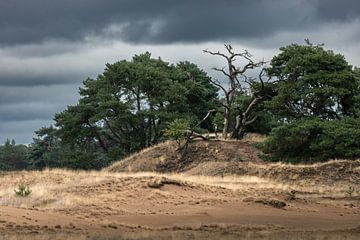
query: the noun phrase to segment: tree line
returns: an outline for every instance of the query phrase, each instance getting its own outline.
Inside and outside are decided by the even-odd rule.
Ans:
[[[266,141],[259,146],[263,151],[263,158],[272,161],[305,162],[322,161],[335,158],[345,158],[354,159],[360,156],[360,145],[357,140],[360,136],[360,96],[359,92],[360,70],[350,65],[342,55],[325,49],[323,45],[314,45],[307,41],[303,45],[293,44],[280,48],[280,52],[269,62],[253,60],[253,56],[248,51],[236,52],[231,45],[225,45],[224,51],[214,51],[206,49],[203,53],[224,59],[224,68],[212,68],[223,75],[226,81],[220,81],[211,77],[196,65],[187,61],[171,64],[159,58],[154,58],[147,52],[133,57],[130,61],[124,60],[106,65],[104,72],[95,78],[86,79],[79,91],[80,97],[78,103],[55,115],[53,126],[44,127],[36,131],[37,136],[29,146],[19,145],[9,141],[0,147],[0,168],[4,170],[52,168],[59,167],[78,169],[99,169],[130,154],[163,141],[169,137],[167,129],[171,126],[182,126],[200,133],[221,131],[223,138],[231,138],[240,139],[250,131],[269,135]],[[258,73],[256,77],[247,73],[252,70]]]

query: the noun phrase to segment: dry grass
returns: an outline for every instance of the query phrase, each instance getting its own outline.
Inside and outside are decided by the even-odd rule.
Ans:
[[[293,231],[288,232],[271,224],[261,226],[257,223],[248,228],[241,225],[231,226],[235,220],[241,222],[245,219],[237,214],[253,214],[263,221],[261,213],[267,218],[271,213],[275,220],[279,217],[287,221],[283,214],[293,215],[307,210],[310,215],[322,203],[322,207],[332,205],[334,210],[343,212],[356,211],[357,198],[345,198],[347,186],[340,183],[329,186],[323,185],[319,182],[309,182],[305,184],[296,184],[253,176],[227,175],[223,177],[217,176],[204,176],[173,173],[163,174],[151,172],[127,173],[117,173],[102,171],[74,171],[55,169],[42,171],[0,173],[0,205],[25,208],[2,208],[7,211],[0,223],[0,234],[6,233],[5,239],[28,239],[32,230],[41,234],[31,235],[32,239],[108,239],[106,234],[113,232],[111,236],[121,236],[125,239],[161,239],[186,239],[190,232],[196,239],[223,239],[224,233],[231,239],[251,239],[259,233],[264,234],[260,239],[279,239],[281,234],[281,240],[295,235]],[[20,181],[25,182],[33,191],[29,197],[17,197],[14,192]],[[273,206],[267,206],[274,201],[286,204],[285,209],[275,211]],[[13,215],[10,223],[19,227],[5,228],[4,221],[6,214]],[[287,200],[289,193],[296,192],[296,200]],[[77,226],[77,231],[66,227],[70,221]],[[50,232],[39,227],[46,224],[55,232]],[[23,216],[29,216],[33,219],[26,223]],[[61,224],[61,230],[55,228],[55,224]],[[156,225],[158,221],[164,221],[164,225]],[[103,238],[95,235],[103,231]],[[351,204],[351,210],[342,206]],[[85,235],[92,230],[91,238]],[[218,222],[213,223],[211,218],[216,218]],[[197,222],[193,218],[201,219],[201,223]],[[33,228],[25,228],[29,223]],[[303,232],[298,232],[300,240]],[[238,211],[234,216],[232,211]],[[184,216],[189,218],[184,222]],[[345,217],[338,220],[343,222]],[[222,220],[228,217],[228,221]]]
[[[245,137],[241,140],[243,141],[255,143],[260,143],[264,142],[267,138],[267,137],[268,136],[259,134],[253,133],[252,133],[245,135]]]
[[[0,177],[1,181],[0,186],[0,205],[24,207],[31,207],[49,209],[64,208],[73,206],[81,203],[83,204],[87,202],[87,198],[82,198],[73,194],[66,190],[73,188],[80,188],[83,186],[88,186],[106,180],[106,174],[99,172],[71,171],[56,169],[54,170],[20,172],[16,172],[5,174]],[[20,182],[23,182],[30,187],[32,191],[31,195],[27,197],[17,197],[14,192]]]
[[[289,163],[279,162],[267,164],[267,166],[287,167],[296,168],[298,169],[303,168],[318,168],[324,166],[335,164],[337,164],[346,163],[350,161],[355,162],[359,162],[360,160],[360,159],[354,160],[338,159],[334,159],[325,162],[321,162],[308,164],[296,164],[296,165]],[[358,168],[354,168],[354,170],[358,169],[359,168],[360,170],[360,167],[356,167]]]
[[[122,189],[123,192],[131,192],[131,189],[141,188],[140,180],[144,180],[149,181],[155,178],[165,178],[187,184],[194,185],[228,189],[236,192],[240,192],[249,194],[253,193],[270,192],[277,193],[294,191],[312,194],[320,194],[324,196],[339,197],[344,197],[348,186],[346,185],[338,185],[328,186],[317,183],[310,183],[306,185],[299,185],[286,183],[253,176],[226,176],[222,177],[204,176],[198,176],[183,174],[160,174],[151,172],[133,173],[112,173],[104,171],[72,171],[56,169],[42,171],[20,172],[7,173],[0,176],[0,205],[42,209],[62,209],[71,208],[80,205],[101,204],[103,194],[108,194],[105,192],[92,192],[92,186],[98,186],[104,183],[119,182],[129,179],[133,179],[134,186]],[[19,197],[15,195],[14,191],[20,181],[24,182],[31,188],[32,194],[27,197]],[[359,194],[358,189],[356,189],[355,195]],[[84,188],[84,192],[80,191]]]
[[[265,135],[260,134],[256,133],[249,133],[244,136],[243,139],[239,140],[229,138],[227,139],[223,139],[221,133],[218,133],[218,137],[215,139],[228,142],[246,142],[259,143],[264,142],[267,138],[267,136]],[[214,133],[210,133],[209,136],[214,138],[215,136],[215,134]]]
[[[335,184],[331,186],[328,186],[317,183],[310,183],[306,185],[302,184],[300,185],[292,183],[286,183],[258,177],[254,176],[235,176],[237,175],[220,177],[208,176],[204,176],[181,174],[172,174],[170,175],[162,175],[162,176],[181,181],[202,185],[211,186],[229,189],[234,191],[246,193],[260,193],[264,191],[271,191],[275,194],[276,193],[296,191],[296,192],[309,194],[322,195],[328,197],[344,197],[348,188],[348,185],[339,184]],[[354,193],[354,196],[358,194],[359,193]]]
[[[136,172],[141,171],[156,171],[156,165],[162,162],[167,158],[164,156],[176,155],[176,149],[177,147],[175,141],[166,141],[156,145],[142,150],[138,152],[134,153],[104,169],[105,172],[110,171],[119,171],[120,169],[123,171],[132,172],[135,170]],[[141,161],[139,161],[139,156],[141,156]]]
[[[104,170],[106,171],[119,172],[157,172],[166,173],[187,171],[202,163],[221,162],[225,163],[244,162],[262,162],[258,155],[258,151],[252,146],[251,142],[247,140],[237,141],[232,140],[228,141],[217,140],[211,141],[198,141],[194,141],[189,145],[185,154],[181,156],[177,150],[176,142],[169,141],[165,142],[139,152],[113,164]],[[194,174],[199,175],[199,173]]]

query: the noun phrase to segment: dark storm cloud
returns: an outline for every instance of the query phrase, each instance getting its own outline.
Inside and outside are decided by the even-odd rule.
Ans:
[[[34,120],[34,119],[41,120],[47,120],[53,118],[53,111],[60,111],[63,106],[59,106],[51,104],[41,103],[32,103],[25,102],[18,104],[9,104],[0,106],[0,122],[7,121],[12,121],[17,120],[15,121]]]
[[[36,120],[47,120],[52,119],[55,113],[64,110],[68,104],[75,104],[78,96],[77,91],[78,86],[74,85],[53,85],[51,86],[21,87],[15,86],[8,87],[4,86],[0,87],[0,123],[6,121],[15,121],[13,122],[38,119]]]
[[[55,113],[65,110],[67,105],[74,104],[76,103],[78,97],[77,90],[79,85],[72,85],[67,85],[35,86],[31,87],[7,86],[0,86],[0,145],[8,138],[14,138],[19,143],[29,143],[34,135],[34,131],[44,126],[48,126],[53,123],[51,119],[53,119]]]
[[[67,84],[76,82],[81,83],[81,81],[85,79],[85,77],[81,75],[69,75],[67,74],[55,76],[47,75],[47,72],[43,75],[33,76],[20,75],[10,74],[12,75],[3,74],[2,75],[0,71],[0,85],[1,87],[8,86],[31,86],[44,85],[44,86],[48,85]]]
[[[359,18],[360,16],[360,2],[357,0],[322,0],[318,2],[317,7],[317,17],[319,20],[328,21],[346,21],[351,20],[355,18]]]
[[[358,0],[347,0],[343,1],[329,0],[272,0],[254,0],[183,0],[179,1],[159,0],[75,0],[60,0],[56,1],[42,0],[6,0],[0,2],[0,43],[4,45],[25,44],[54,39],[74,41],[79,41],[88,36],[99,36],[119,39],[131,42],[140,43],[194,42],[257,37],[271,34],[277,31],[281,31],[310,28],[327,21],[345,21],[359,17],[360,9],[360,4]]]
[[[14,121],[9,121],[1,122],[0,127],[0,144],[5,142],[7,138],[16,140],[16,143],[20,143],[27,144],[31,142],[34,135],[34,130],[36,130],[44,126],[48,126],[54,123],[50,120],[44,120],[34,119],[36,120]]]
[[[21,103],[35,103],[39,104],[45,102],[64,107],[68,104],[76,102],[78,96],[77,91],[79,84],[70,85],[63,85],[41,86],[27,87],[29,86],[0,86],[0,109],[3,109],[5,105],[10,105],[17,108],[21,107]],[[55,112],[55,110],[51,110],[51,112]]]
[[[44,44],[29,44],[10,46],[3,46],[0,50],[1,55],[11,56],[19,58],[24,58],[45,57],[50,57],[70,52],[73,53],[81,51],[84,47],[84,43],[71,42],[67,41],[63,42],[59,41],[48,41]]]
[[[86,44],[63,42],[57,42],[51,41],[46,43],[12,46],[0,48],[0,86],[35,86],[40,85],[49,86],[47,85],[72,84],[77,83],[78,85],[89,76],[96,76],[103,67],[106,61],[102,55],[100,58],[96,55],[96,43],[90,46]],[[93,51],[94,56],[89,56],[90,51]]]

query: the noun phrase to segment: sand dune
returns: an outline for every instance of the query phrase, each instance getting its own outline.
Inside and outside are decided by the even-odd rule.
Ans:
[[[129,169],[130,163],[141,168],[150,168],[153,172],[114,171],[114,166],[102,171],[70,171],[56,169],[52,170],[23,172],[3,172],[0,176],[0,239],[165,239],[360,239],[360,195],[358,182],[359,176],[359,161],[335,161],[321,164],[296,166],[284,164],[268,164],[244,155],[237,160],[217,161],[198,159],[188,162],[176,171],[155,170],[159,163],[156,159],[143,158],[148,163],[141,163],[141,154],[155,154],[149,149],[116,165],[116,169]],[[15,197],[14,190],[20,181],[32,188],[32,194],[27,197]],[[222,149],[216,152],[208,146],[208,151],[221,154]],[[162,163],[169,161],[177,161],[174,157],[169,160],[163,159]],[[199,175],[199,169],[204,170],[205,175]],[[229,171],[216,172],[216,168]],[[337,178],[338,174],[342,174],[342,179]],[[349,191],[349,187],[354,187],[354,191]],[[228,154],[231,158],[237,154]],[[202,146],[196,146],[201,150]]]

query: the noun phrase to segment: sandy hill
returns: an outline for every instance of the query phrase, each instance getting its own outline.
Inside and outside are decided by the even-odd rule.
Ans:
[[[218,140],[210,141],[195,141],[190,144],[186,153],[182,158],[178,151],[176,143],[171,141],[164,142],[150,148],[145,149],[113,164],[104,170],[111,172],[129,172],[127,173],[142,172],[173,173],[182,173],[190,175],[222,176],[229,175],[247,175],[267,178],[275,180],[296,182],[319,181],[325,184],[331,184],[338,181],[351,184],[360,184],[360,160],[334,160],[324,163],[310,164],[306,165],[302,164],[295,165],[291,164],[265,162],[258,157],[260,151],[254,147],[255,140],[251,139],[246,139],[242,141],[222,141]]]
[[[225,239],[229,240],[246,239],[270,240],[281,239],[347,239],[356,240],[360,239],[360,161],[338,160],[319,164],[305,165],[297,165],[263,162],[257,155],[258,151],[253,146],[254,138],[241,141],[196,141],[191,144],[186,155],[181,159],[173,142],[165,142],[128,157],[101,171],[73,171],[56,169],[40,171],[0,172],[0,239],[31,239],[35,240],[60,239],[117,239],[142,240]],[[14,192],[20,182],[28,185],[33,192],[27,197],[17,197]]]
[[[189,145],[185,154],[181,158],[181,154],[177,150],[177,146],[175,142],[169,141],[165,142],[144,150],[129,157],[117,162],[105,170],[113,172],[153,172],[184,172],[192,170],[199,165],[204,163],[210,165],[213,163],[231,163],[249,162],[258,163],[263,161],[257,155],[258,151],[254,148],[250,142],[222,141],[203,141],[199,140],[193,142]]]

